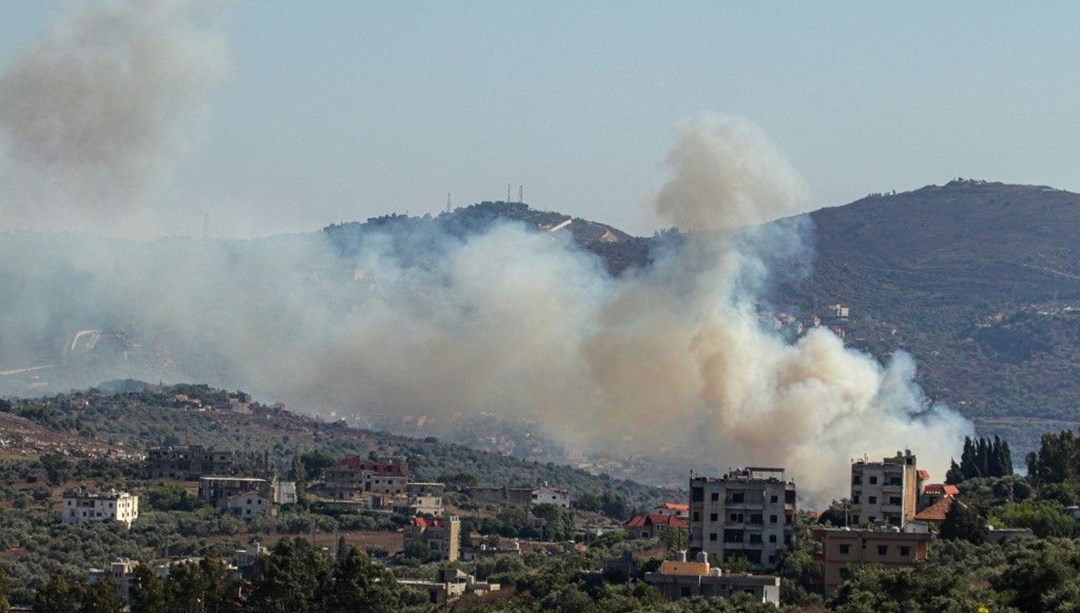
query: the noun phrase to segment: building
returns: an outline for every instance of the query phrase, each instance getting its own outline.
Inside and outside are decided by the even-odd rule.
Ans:
[[[441,605],[454,601],[466,594],[473,594],[477,596],[482,596],[491,592],[500,590],[501,584],[477,581],[475,577],[453,568],[439,570],[436,582],[413,579],[397,579],[399,585],[428,592],[430,604]]]
[[[82,524],[106,521],[115,521],[123,523],[129,527],[133,521],[138,518],[138,497],[125,492],[119,492],[112,490],[108,493],[88,493],[81,491],[65,492],[61,504],[61,519],[63,524]]]
[[[917,497],[920,490],[915,457],[910,451],[898,452],[895,457],[884,459],[880,462],[870,462],[864,459],[851,463],[850,525],[887,525],[902,527],[915,516]]]
[[[231,496],[251,491],[260,492],[266,492],[269,484],[265,479],[241,477],[203,477],[199,479],[198,497],[212,505],[218,505]]]
[[[268,499],[262,496],[256,490],[250,490],[243,492],[231,495],[218,501],[218,505],[228,512],[236,517],[245,519],[269,513],[272,509],[272,504]]]
[[[233,453],[229,451],[216,451],[212,448],[194,445],[190,446],[180,446],[152,447],[147,450],[148,475],[153,479],[175,479],[182,480],[193,479],[207,475],[230,475],[233,467]]]
[[[439,519],[431,519],[420,517],[414,518],[404,529],[403,546],[406,550],[411,545],[418,542],[425,543],[434,556],[442,560],[453,562],[460,558],[460,520],[455,515]]]
[[[292,481],[274,481],[271,485],[271,502],[276,505],[293,504],[297,503],[297,497],[296,482]]]
[[[948,484],[927,484],[922,487],[918,497],[917,509],[920,511],[928,508],[945,498],[953,498],[959,495],[959,490],[956,485]]]
[[[654,509],[652,513],[659,514],[672,515],[684,519],[689,519],[689,505],[685,503],[677,503],[666,502],[658,504]]]
[[[796,507],[795,482],[785,479],[783,468],[750,467],[733,470],[722,478],[692,477],[690,481],[690,496],[689,547],[693,555],[703,551],[723,562],[735,557],[743,557],[756,567],[772,567],[777,563],[779,550],[791,543]]]
[[[780,606],[780,578],[776,576],[760,575],[724,575],[720,568],[711,567],[704,552],[697,554],[697,560],[692,562],[685,561],[685,552],[680,552],[680,558],[676,560],[666,560],[662,562],[659,571],[645,574],[645,581],[654,586],[668,599],[687,598],[698,596],[709,598],[728,598],[744,592],[760,602]]]
[[[812,536],[822,543],[822,552],[814,557],[819,567],[815,582],[822,587],[826,598],[842,583],[843,569],[853,566],[872,563],[887,566],[909,565],[926,559],[930,535],[922,532],[901,532],[894,530],[854,530],[839,528],[816,528],[811,531]]]
[[[347,500],[354,499],[365,493],[379,494],[386,496],[405,496],[409,479],[409,470],[404,457],[393,457],[382,459],[373,459],[360,456],[350,456],[340,461],[336,466],[326,469],[323,473],[323,484],[320,489],[330,498],[337,500]]]
[[[644,515],[635,516],[625,523],[625,527],[628,533],[628,537],[632,539],[657,537],[665,530],[669,528],[678,529],[689,529],[688,521],[674,515],[653,513]]]
[[[531,494],[531,505],[546,504],[551,504],[566,509],[570,509],[571,500],[569,492],[563,489],[550,487],[545,485],[534,489]]]

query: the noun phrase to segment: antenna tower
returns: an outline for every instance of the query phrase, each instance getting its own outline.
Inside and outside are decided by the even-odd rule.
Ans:
[[[511,202],[511,183],[508,182],[507,189],[507,197],[506,202],[509,203]]]
[[[524,203],[523,196],[523,186],[519,184],[518,197],[518,202],[523,204]]]
[[[449,213],[451,212],[451,194],[452,193],[448,192],[446,206],[446,212]]]

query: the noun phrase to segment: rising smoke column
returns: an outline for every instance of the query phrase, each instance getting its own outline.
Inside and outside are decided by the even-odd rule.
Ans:
[[[225,6],[220,2],[189,2],[182,0],[104,0],[100,2],[71,3],[66,14],[31,49],[15,61],[0,78],[0,176],[10,188],[0,200],[0,229],[40,227],[57,228],[115,227],[120,218],[147,204],[161,186],[167,183],[178,159],[187,149],[207,111],[210,97],[228,75],[229,65],[226,41],[217,24]]]
[[[688,232],[686,246],[648,272],[623,284],[600,316],[605,325],[585,345],[594,379],[618,402],[622,422],[643,448],[678,440],[693,441],[693,452],[721,466],[756,464],[787,467],[808,499],[822,504],[845,493],[850,458],[887,456],[900,449],[913,448],[920,456],[920,462],[942,477],[950,455],[971,425],[945,407],[924,407],[910,358],[901,353],[884,367],[866,355],[847,349],[828,329],[817,329],[791,344],[762,324],[763,290],[777,265],[800,270],[813,255],[806,247],[807,218],[756,225],[807,210],[806,191],[796,173],[756,127],[741,118],[703,117],[680,126],[675,147],[667,159],[673,175],[654,200],[658,213]]]

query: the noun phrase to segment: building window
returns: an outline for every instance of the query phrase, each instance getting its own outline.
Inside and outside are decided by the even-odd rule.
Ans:
[[[902,503],[901,497],[897,496],[892,496],[894,497],[890,497],[889,501],[890,505],[900,506]]]
[[[771,495],[770,498],[770,503],[773,504],[777,504],[778,502],[778,496],[776,495]]]
[[[873,485],[878,483],[878,479],[877,476],[870,476],[869,478],[869,482],[872,486]]]
[[[870,496],[869,499],[869,504],[876,504],[877,502],[877,497],[875,496]]]
[[[848,544],[840,544],[839,547],[839,553],[841,554],[845,554],[845,555],[850,553],[850,545]]]
[[[774,545],[777,541],[777,538],[775,534],[770,534],[769,537],[769,543],[773,543]]]
[[[888,553],[888,546],[886,545],[878,545],[877,548],[877,552],[879,556],[886,556]]]
[[[862,481],[861,479],[861,475],[853,475],[852,482],[853,485],[861,485]]]
[[[720,501],[719,500],[719,493],[717,492],[712,492],[711,495],[710,500],[714,502]]]
[[[754,524],[763,524],[762,518],[762,514],[755,513],[750,515],[750,519],[749,523]]]
[[[762,536],[759,534],[753,533],[749,535],[749,542],[752,544],[758,544],[762,543]]]
[[[718,513],[711,513],[710,516],[710,521],[714,522],[718,521]]]
[[[911,548],[908,546],[901,546],[900,549],[900,555],[906,557],[910,556],[911,552]]]
[[[732,492],[730,496],[729,502],[734,503],[741,503],[745,502],[745,496],[744,492]]]
[[[743,523],[743,514],[739,513],[731,513],[728,520],[732,523]]]
[[[709,541],[714,542],[718,540],[718,534],[716,533],[710,533],[709,536]]]
[[[778,520],[777,515],[773,514],[774,515],[770,515],[770,523],[772,524],[776,524]]]
[[[700,515],[698,511],[694,511],[692,515],[692,521],[696,522],[701,520],[700,519]]]

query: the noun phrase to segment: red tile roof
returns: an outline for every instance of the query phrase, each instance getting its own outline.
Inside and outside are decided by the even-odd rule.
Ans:
[[[915,515],[915,520],[920,521],[943,521],[954,503],[964,505],[952,497],[945,497]]]
[[[922,469],[917,469],[917,480],[926,480],[930,478],[930,474],[929,471]]]
[[[660,504],[657,508],[668,510],[679,511],[689,511],[689,503],[674,503],[666,502]]]
[[[934,495],[939,495],[956,496],[960,494],[957,486],[950,484],[927,484],[924,488],[924,493]]]
[[[663,514],[648,514],[637,516],[629,520],[625,525],[632,528],[638,528],[653,525],[666,525],[673,528],[688,528],[688,524],[685,519],[680,518],[673,515]]]
[[[419,527],[440,527],[443,525],[443,521],[439,519],[432,519],[421,517],[417,517],[412,520],[412,525]]]

